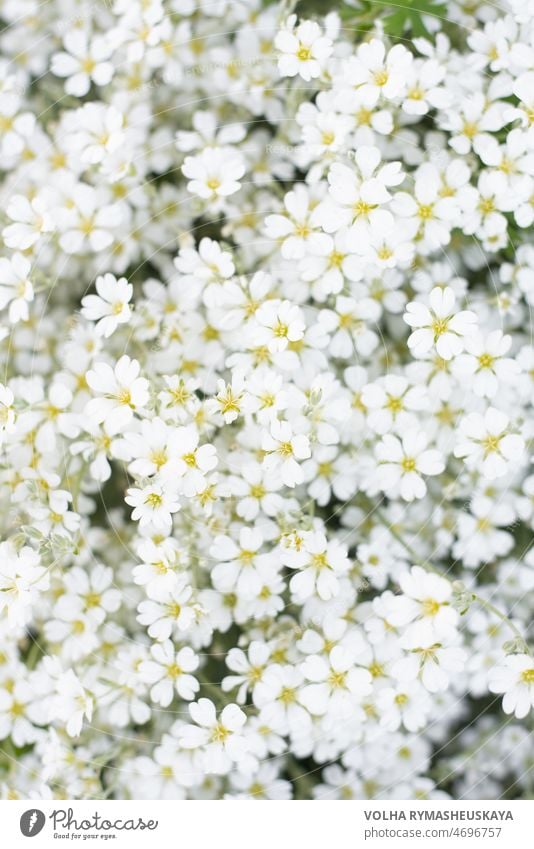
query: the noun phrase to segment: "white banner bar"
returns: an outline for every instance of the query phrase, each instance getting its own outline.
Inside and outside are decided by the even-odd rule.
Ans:
[[[498,802],[383,802],[350,801],[343,804],[331,801],[269,802],[267,807],[246,801],[215,802],[211,801],[38,801],[33,804],[27,801],[3,801],[1,809],[2,832],[0,845],[9,849],[13,847],[33,847],[41,849],[66,845],[67,841],[81,845],[155,848],[203,846],[221,849],[283,849],[287,847],[305,847],[309,849],[341,849],[347,847],[377,849],[433,849],[461,847],[465,849],[532,849],[534,842],[532,826],[534,811],[534,801]]]

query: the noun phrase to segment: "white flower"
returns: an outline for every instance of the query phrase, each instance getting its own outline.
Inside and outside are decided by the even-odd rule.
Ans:
[[[56,686],[57,694],[54,701],[54,707],[59,718],[64,722],[67,733],[70,737],[78,737],[82,729],[84,718],[91,722],[94,706],[94,699],[86,690],[73,670],[69,670],[59,676]]]
[[[407,89],[402,108],[409,115],[425,115],[431,107],[437,107],[441,109],[450,106],[452,99],[452,95],[445,87],[440,85],[446,76],[446,68],[433,59],[426,61],[416,61],[411,64],[407,78]]]
[[[227,197],[238,191],[241,187],[239,181],[244,174],[246,169],[245,163],[241,155],[232,149],[226,148],[205,148],[198,156],[186,156],[182,170],[189,181],[187,185],[188,190],[203,199],[212,201]]]
[[[163,707],[169,707],[175,690],[181,698],[188,700],[194,699],[200,685],[195,677],[189,673],[196,671],[199,665],[199,659],[190,647],[185,647],[176,652],[170,639],[160,644],[152,645],[151,650],[152,660],[143,661],[140,665],[139,670],[141,678],[151,684],[150,696],[153,701]]]
[[[31,112],[19,113],[20,99],[12,92],[3,91],[0,103],[0,148],[2,156],[10,160],[14,158],[18,159],[23,154],[29,138],[34,134],[36,125],[36,118]]]
[[[170,484],[162,485],[153,484],[140,488],[130,487],[125,497],[125,502],[134,508],[132,515],[132,520],[139,520],[141,527],[148,525],[169,534],[172,523],[172,515],[180,509],[180,504],[175,487]]]
[[[148,402],[148,382],[145,378],[139,377],[140,369],[139,363],[125,354],[119,359],[114,368],[103,362],[96,363],[94,367],[87,372],[86,378],[89,387],[100,396],[88,402],[86,410],[87,414],[98,423],[104,423],[109,434],[116,434],[132,419],[135,410],[142,408]]]
[[[95,330],[106,338],[112,335],[118,325],[129,321],[131,314],[129,303],[133,292],[133,286],[127,282],[126,278],[117,279],[114,275],[108,273],[102,276],[97,277],[95,285],[98,295],[87,295],[82,300],[82,315],[92,321],[96,321]]]
[[[225,423],[229,424],[236,420],[243,411],[246,403],[246,396],[245,389],[246,383],[243,374],[236,371],[233,375],[231,383],[227,384],[224,380],[220,379],[216,382],[218,391],[216,396],[208,402],[209,409],[220,413]]]
[[[269,471],[277,471],[286,487],[293,487],[300,483],[304,480],[304,474],[298,461],[309,458],[311,454],[309,438],[302,434],[294,434],[289,422],[285,421],[273,420],[270,427],[269,431],[263,431],[262,440],[262,450],[266,452],[263,461],[263,466]]]
[[[9,321],[13,324],[21,320],[26,321],[29,315],[28,303],[33,301],[34,295],[33,287],[29,277],[31,266],[30,260],[16,252],[9,260],[4,257],[0,258],[0,309],[4,309],[9,304]]]
[[[227,774],[231,769],[233,764],[242,760],[248,748],[246,739],[242,733],[246,722],[246,715],[236,704],[229,704],[225,706],[218,717],[213,703],[208,698],[201,698],[196,702],[189,705],[189,712],[196,725],[187,724],[181,728],[179,738],[180,745],[187,749],[201,749],[205,773],[222,775]]]
[[[410,681],[408,686],[396,685],[396,687],[386,687],[380,690],[377,696],[377,705],[380,715],[380,725],[389,731],[396,731],[402,724],[408,731],[417,732],[424,728],[431,706],[430,698],[426,690],[416,682]]]
[[[324,36],[321,29],[315,21],[303,21],[295,29],[296,15],[291,15],[287,20],[285,27],[278,32],[275,38],[275,47],[283,53],[278,60],[278,67],[281,75],[292,77],[299,75],[306,81],[316,78],[322,73],[325,63],[332,51],[332,43],[330,39]]]
[[[309,251],[320,253],[328,248],[330,241],[326,235],[320,231],[321,219],[321,209],[315,205],[313,198],[303,185],[297,185],[293,191],[287,193],[284,198],[285,214],[273,214],[266,217],[265,224],[265,232],[269,238],[281,241],[281,255],[287,259],[302,259]]]
[[[294,731],[307,729],[311,723],[310,714],[302,704],[301,697],[304,676],[298,667],[276,664],[271,664],[254,690],[253,699],[255,704],[260,710],[260,715],[262,722],[283,734],[289,729]]]
[[[374,38],[370,42],[361,44],[358,49],[355,57],[351,59],[348,71],[352,85],[357,86],[368,101],[370,106],[374,106],[380,96],[389,99],[399,97],[405,89],[409,70],[413,59],[411,53],[402,45],[396,45],[390,49],[387,54],[383,41]]]
[[[503,127],[505,123],[506,104],[501,101],[488,100],[480,90],[462,98],[460,109],[451,107],[447,112],[442,122],[444,127],[451,132],[450,144],[457,153],[466,154],[473,148],[476,152],[479,148],[480,143],[491,137],[489,133],[497,131]]]
[[[460,380],[466,378],[472,381],[473,390],[477,396],[492,398],[498,393],[500,387],[509,385],[517,376],[519,372],[519,367],[515,360],[504,355],[510,350],[512,342],[511,336],[503,334],[501,330],[493,330],[485,339],[479,332],[465,339],[465,353],[456,357],[452,365],[453,373],[458,376]]]
[[[88,93],[91,83],[101,86],[106,85],[112,78],[114,69],[112,63],[108,61],[113,50],[107,39],[101,36],[93,36],[89,42],[86,33],[79,29],[73,29],[65,35],[63,40],[66,51],[55,54],[52,58],[52,72],[58,76],[68,78],[64,88],[67,94],[81,97]]]
[[[144,563],[134,569],[135,582],[145,587],[150,600],[142,601],[138,607],[139,614],[137,618],[140,624],[147,626],[149,636],[156,640],[164,640],[169,638],[174,629],[177,633],[187,631],[194,622],[197,610],[192,599],[193,591],[187,580],[187,576],[177,575],[172,564],[168,564],[165,560],[155,558],[164,556],[160,553],[155,553],[150,563]],[[145,552],[145,560],[150,556]]]
[[[524,718],[534,706],[534,661],[530,655],[522,654],[513,654],[506,657],[503,664],[495,667],[489,672],[488,679],[489,690],[494,693],[503,694],[503,709],[506,714],[513,714],[519,719]]]
[[[390,374],[379,381],[364,385],[361,392],[361,402],[367,411],[367,420],[370,427],[378,433],[382,434],[393,429],[402,434],[406,429],[417,425],[417,413],[423,410],[427,407],[426,393],[422,386],[411,386],[405,377]]]
[[[239,686],[236,698],[239,704],[244,704],[249,688],[253,691],[255,687],[262,679],[263,673],[267,666],[271,651],[271,645],[256,640],[251,642],[247,654],[238,648],[231,649],[226,659],[226,664],[231,671],[239,674],[226,676],[222,682],[222,691],[227,692]]]
[[[512,462],[521,461],[525,445],[523,438],[517,433],[510,432],[509,417],[501,411],[489,406],[484,415],[477,413],[470,413],[460,421],[459,434],[459,439],[454,451],[455,456],[463,458],[468,468],[477,470],[487,479],[492,480],[506,474]]]
[[[140,423],[140,431],[126,431],[123,440],[114,442],[114,456],[130,461],[128,468],[131,473],[139,477],[151,477],[158,474],[165,479],[175,472],[179,455],[178,447],[173,444],[175,431],[157,416],[152,419],[143,419]]]
[[[385,434],[376,447],[375,452],[378,463],[376,470],[368,481],[372,490],[381,489],[392,498],[399,494],[406,501],[422,498],[428,490],[422,475],[439,475],[446,468],[441,453],[437,450],[428,448],[428,438],[423,431],[412,429],[402,435],[402,439],[390,434]]]
[[[215,468],[218,462],[216,454],[216,448],[210,444],[199,445],[199,434],[197,429],[193,424],[175,430],[172,437],[180,447],[176,467],[177,474],[181,478],[180,485],[187,498],[202,491],[206,484],[206,474]]]
[[[103,107],[95,103],[88,103],[75,113],[76,125],[76,131],[69,139],[70,146],[79,153],[82,161],[91,165],[101,163],[105,157],[117,151],[125,141],[125,135],[122,128],[124,121],[123,115],[114,107]]]
[[[4,740],[10,736],[17,748],[30,744],[35,743],[39,736],[39,732],[33,723],[39,724],[41,717],[39,706],[35,701],[35,694],[27,681],[17,681],[7,689],[0,690],[0,737]]]
[[[425,162],[417,169],[413,195],[406,192],[397,193],[391,203],[393,213],[404,219],[406,224],[416,239],[420,253],[427,255],[442,246],[448,244],[454,223],[458,218],[458,199],[451,192],[444,188],[442,177],[436,165],[431,162]]]
[[[466,657],[465,651],[455,646],[444,646],[439,643],[425,643],[421,644],[411,638],[404,638],[402,644],[409,652],[406,656],[399,660],[393,665],[392,674],[403,685],[419,677],[424,687],[431,693],[443,691],[448,687],[451,676],[460,673],[464,666]]]
[[[97,192],[91,187],[83,183],[76,188],[75,203],[67,205],[58,212],[58,228],[61,232],[60,239],[61,248],[68,254],[77,254],[88,250],[99,252],[110,246],[114,238],[113,231],[122,221],[122,212],[119,204],[102,204]]]
[[[6,541],[0,543],[0,610],[7,609],[8,622],[12,625],[24,624],[30,619],[31,607],[40,597],[40,593],[49,587],[49,578],[47,569],[41,565],[39,554],[26,545],[18,553],[10,542]]]
[[[376,348],[379,342],[379,338],[376,332],[368,325],[374,325],[380,315],[380,308],[377,302],[371,298],[364,295],[359,298],[340,295],[335,299],[335,310],[323,309],[319,314],[319,326],[329,334],[333,334],[329,346],[331,352],[333,356],[345,359],[353,357],[355,351],[367,358]]]
[[[5,244],[10,248],[25,250],[33,246],[39,239],[42,233],[50,233],[54,228],[54,224],[44,201],[39,197],[34,197],[31,201],[22,195],[13,195],[8,204],[6,211],[7,216],[14,222],[3,229],[2,234]]]
[[[269,516],[275,515],[281,506],[281,498],[275,493],[279,488],[279,483],[276,474],[268,474],[259,463],[250,463],[242,468],[239,476],[233,476],[228,480],[232,493],[239,498],[236,509],[239,516],[246,521],[252,522],[261,511]]]
[[[254,336],[258,344],[267,346],[272,353],[283,351],[292,342],[296,342],[303,338],[305,326],[301,310],[296,306],[287,301],[271,300],[265,302],[257,311],[255,316],[258,326],[254,330]]]
[[[495,234],[505,236],[507,224],[506,219],[502,213],[518,207],[515,203],[512,207],[511,195],[503,173],[496,171],[490,171],[481,173],[476,187],[467,187],[462,194],[462,204],[464,221],[463,230],[469,234],[474,233],[483,238],[487,250],[493,249],[489,240]],[[494,249],[499,248],[498,243]]]
[[[302,279],[313,282],[313,294],[315,299],[324,302],[329,294],[337,294],[341,292],[344,286],[345,280],[357,281],[362,278],[365,264],[362,258],[348,251],[346,230],[339,230],[334,237],[326,237],[327,241],[320,245],[310,244],[311,255],[304,256],[300,263],[299,267]]]
[[[305,676],[312,683],[304,687],[301,694],[301,701],[313,715],[322,715],[328,712],[332,717],[348,718],[356,707],[372,690],[372,676],[366,669],[355,666],[350,652],[340,646],[334,646],[327,659],[316,655],[306,658],[302,668]]]
[[[186,276],[184,283],[189,282],[200,283],[204,288],[204,292],[210,292],[211,288],[219,289],[221,283],[233,276],[235,269],[231,253],[223,250],[218,242],[207,237],[200,239],[198,249],[188,248],[183,248],[174,260],[177,270]]]
[[[266,558],[258,553],[263,546],[263,536],[260,529],[241,528],[238,545],[229,536],[221,535],[215,538],[210,554],[217,562],[212,572],[212,579],[217,588],[226,591],[236,588],[239,593],[251,594],[260,587],[260,578],[256,570],[257,565]]]
[[[392,625],[404,627],[408,625],[406,633],[415,643],[423,645],[454,635],[460,614],[451,606],[452,598],[452,587],[450,582],[440,576],[429,573],[415,565],[409,572],[400,576],[399,583],[402,593],[395,601],[395,606],[388,616]]]
[[[393,223],[382,231],[376,230],[370,233],[369,245],[355,245],[355,250],[362,252],[365,259],[379,268],[407,267],[413,259],[415,248],[411,238],[411,229],[401,221]]]
[[[291,578],[290,589],[297,603],[302,603],[315,594],[322,600],[327,601],[336,596],[339,591],[339,577],[347,572],[350,567],[350,562],[347,557],[346,547],[337,541],[328,541],[325,535],[319,532],[308,532],[295,548],[290,546],[282,555],[284,564],[299,571]]]
[[[12,433],[15,429],[16,414],[13,406],[14,400],[13,392],[9,388],[0,383],[0,447],[2,444],[6,434]]]
[[[405,179],[399,162],[382,163],[379,148],[364,145],[358,148],[354,155],[355,168],[339,163],[332,165],[328,173],[329,189],[329,198],[317,209],[322,225],[328,233],[347,227],[347,246],[353,251],[363,252],[363,247],[371,234],[377,237],[393,227],[394,221],[392,213],[382,207],[388,204],[392,197],[389,188],[397,185]]]
[[[434,287],[429,296],[429,307],[415,300],[407,304],[404,320],[410,327],[415,328],[408,339],[408,344],[413,353],[417,357],[423,356],[435,346],[438,355],[447,361],[459,354],[464,349],[464,338],[472,333],[477,320],[474,313],[467,310],[455,311],[456,298],[453,290],[448,286],[444,288]]]

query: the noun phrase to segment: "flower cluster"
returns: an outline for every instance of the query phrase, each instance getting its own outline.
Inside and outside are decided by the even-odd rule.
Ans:
[[[55,0],[44,5],[3,3],[0,42],[0,142],[4,201],[0,229],[0,500],[0,706],[1,792],[4,798],[412,799],[529,797],[532,767],[526,719],[534,705],[534,664],[529,597],[534,588],[534,476],[531,467],[534,355],[529,320],[534,301],[534,249],[529,243],[534,214],[534,21],[523,0],[466,4],[448,0],[448,19],[423,14],[420,32],[393,37],[386,2],[370,22],[355,1],[319,17],[312,5],[241,0],[114,0],[112,4]]]

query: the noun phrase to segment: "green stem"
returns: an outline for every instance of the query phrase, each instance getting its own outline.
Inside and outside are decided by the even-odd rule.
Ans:
[[[495,615],[508,626],[519,640],[524,644],[528,654],[532,653],[525,639],[519,630],[509,618],[509,617],[500,610],[494,605],[473,592],[474,599],[479,605]]]
[[[222,709],[227,703],[225,695],[219,686],[210,682],[204,682],[200,677],[199,681],[201,689],[200,695],[209,697],[215,704],[218,708]]]
[[[33,670],[42,654],[41,649],[37,641],[33,638],[32,644],[28,652],[26,659],[26,665],[28,669]]]
[[[302,772],[303,768],[295,758],[289,756],[286,762],[285,768],[288,775],[294,788],[294,800],[313,800],[313,794],[312,792],[314,785],[313,775],[308,772]]]
[[[0,752],[1,751],[7,758],[10,770],[14,766],[13,762],[17,760],[17,754],[14,746],[10,738],[7,738],[2,741]]]
[[[88,467],[88,463],[84,460],[75,476],[70,477],[70,472],[67,476],[66,481],[66,485],[72,496],[72,500],[73,510],[77,512],[77,504],[83,478]]]

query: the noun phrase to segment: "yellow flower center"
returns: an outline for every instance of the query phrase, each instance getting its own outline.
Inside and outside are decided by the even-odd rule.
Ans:
[[[163,502],[162,496],[157,493],[153,492],[145,498],[145,503],[154,509],[161,506]]]
[[[338,672],[331,670],[328,680],[329,685],[333,688],[344,688],[347,674],[346,672]]]
[[[167,674],[169,678],[174,679],[178,678],[182,674],[182,670],[175,662],[167,666]]]
[[[293,454],[293,450],[292,446],[290,442],[282,442],[278,449],[278,453],[284,457],[289,457]]]
[[[373,205],[360,200],[353,205],[353,209],[355,217],[362,216],[368,216],[369,212],[376,208],[377,204]]]
[[[288,330],[288,326],[280,321],[275,324],[272,331],[274,335],[279,338],[283,338],[287,336]]]
[[[448,319],[440,318],[434,318],[431,326],[434,334],[435,339],[447,332],[448,326]]]
[[[485,353],[478,357],[479,366],[482,368],[488,369],[491,368],[495,360],[496,359],[489,354]]]
[[[399,413],[403,408],[403,403],[401,398],[388,395],[388,398],[386,403],[386,407],[394,414]]]
[[[296,701],[295,688],[283,687],[279,695],[279,699],[283,704],[288,705],[295,703]]]
[[[384,261],[390,259],[393,255],[393,251],[392,253],[391,249],[384,245],[378,250],[377,255],[379,259],[384,260]]]
[[[312,58],[312,56],[310,48],[300,43],[296,54],[298,59],[303,62],[308,61]]]
[[[377,86],[382,87],[388,82],[389,77],[388,73],[386,69],[381,69],[373,74],[373,81]]]
[[[130,405],[131,401],[131,394],[128,389],[123,389],[118,392],[117,399],[121,405]]]
[[[224,726],[220,723],[216,723],[218,724],[213,728],[211,735],[211,741],[214,742],[223,743],[227,739],[231,732]]]
[[[95,592],[91,592],[85,595],[86,607],[91,608],[98,607],[101,602],[101,595]]]
[[[82,61],[81,66],[82,71],[90,75],[96,66],[95,62],[92,58],[88,57]]]
[[[472,140],[476,135],[478,131],[478,127],[477,123],[465,121],[463,127],[463,133],[467,138]]]
[[[338,268],[342,265],[345,255],[339,252],[333,251],[329,257],[329,266]]]
[[[486,456],[487,455],[494,452],[498,452],[501,436],[489,435],[482,441],[485,451]]]
[[[401,463],[401,466],[404,472],[408,473],[414,471],[416,467],[416,462],[414,458],[408,457],[404,457]]]
[[[421,88],[417,87],[415,87],[408,92],[408,98],[413,99],[418,101],[422,100],[424,96],[424,92]]]
[[[163,450],[157,450],[152,452],[150,456],[151,461],[156,465],[158,469],[162,467],[167,461],[167,456]]]
[[[479,204],[479,208],[481,212],[485,215],[487,215],[495,211],[495,206],[493,198],[486,198],[481,200]]]
[[[373,115],[372,111],[364,108],[360,108],[356,114],[356,119],[359,125],[370,125]]]
[[[312,563],[315,568],[318,569],[330,568],[330,564],[328,562],[326,554],[324,552],[322,553],[316,554],[312,556]]]
[[[429,220],[433,217],[433,205],[423,205],[425,204],[419,206],[418,213],[419,218],[424,221]]]
[[[424,600],[421,605],[423,614],[425,616],[434,617],[438,612],[440,608],[440,604],[435,599],[430,598]]]

